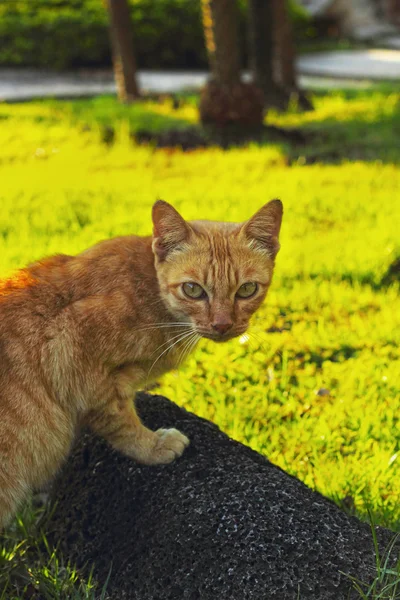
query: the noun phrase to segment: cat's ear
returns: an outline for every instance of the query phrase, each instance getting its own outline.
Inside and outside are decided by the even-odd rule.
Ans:
[[[271,258],[275,257],[280,248],[279,239],[279,234],[282,220],[283,210],[282,202],[278,199],[274,199],[265,205],[251,218],[245,223],[242,229],[244,234],[254,248],[269,254]]]
[[[160,261],[164,261],[170,252],[179,248],[189,237],[191,229],[188,224],[172,205],[162,200],[158,200],[153,206],[152,212],[153,226],[153,250]]]

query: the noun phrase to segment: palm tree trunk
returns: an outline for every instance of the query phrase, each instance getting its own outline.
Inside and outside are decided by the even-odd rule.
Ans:
[[[133,32],[129,8],[127,0],[106,0],[108,10],[110,18],[110,28],[113,62],[114,75],[117,88],[118,98],[124,102],[131,102],[139,97],[139,90],[136,79],[136,64],[133,40]]]

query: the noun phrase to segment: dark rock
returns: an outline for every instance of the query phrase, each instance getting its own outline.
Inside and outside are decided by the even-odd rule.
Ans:
[[[350,575],[368,583],[374,578],[375,562],[371,531],[368,525],[344,513],[335,505],[245,446],[230,439],[214,425],[179,408],[163,397],[140,394],[137,400],[138,409],[144,422],[153,429],[175,426],[190,436],[191,444],[181,459],[170,465],[159,467],[142,467],[109,448],[104,441],[84,435],[56,484],[56,509],[48,525],[50,538],[63,552],[65,557],[87,573],[94,564],[94,577],[102,587],[111,570],[108,591],[112,600],[165,600],[169,599],[234,600],[338,600],[352,598]],[[377,529],[378,542],[382,551],[394,535],[387,530]]]

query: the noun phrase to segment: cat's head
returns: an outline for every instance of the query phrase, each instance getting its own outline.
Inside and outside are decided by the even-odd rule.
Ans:
[[[153,206],[153,248],[155,263],[162,299],[177,321],[191,323],[194,330],[202,336],[217,341],[223,341],[245,333],[250,318],[264,300],[272,278],[275,257],[279,249],[278,237],[282,218],[282,203],[278,200],[273,200],[264,206],[245,223],[235,223],[204,221],[187,222],[170,204],[160,200]]]

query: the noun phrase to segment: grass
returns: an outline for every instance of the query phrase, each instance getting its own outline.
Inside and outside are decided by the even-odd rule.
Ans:
[[[373,516],[370,514],[371,531],[375,553],[376,576],[372,582],[364,582],[354,577],[349,577],[353,584],[353,588],[357,591],[361,600],[397,600],[400,596],[400,559],[397,559],[393,567],[393,558],[392,554],[395,545],[398,541],[400,534],[395,535],[390,543],[383,553],[379,550]]]
[[[278,146],[282,160],[303,164],[319,162],[340,164],[344,159],[352,160],[377,161],[397,163],[399,159],[400,115],[400,85],[372,86],[363,92],[348,90],[338,91],[327,96],[325,93],[314,94],[313,101],[317,110],[302,114],[296,112],[295,107],[287,113],[279,114],[273,111],[269,112],[266,120],[267,124],[288,128],[301,127],[310,142],[306,145],[291,145],[287,143]],[[191,95],[180,97],[180,102],[176,103],[169,97],[161,97],[160,101],[147,101],[131,107],[116,104],[112,97],[102,97],[86,100],[45,103],[48,112],[40,117],[51,122],[67,120],[76,126],[98,132],[99,137],[106,142],[113,139],[122,127],[134,135],[144,130],[160,133],[171,128],[178,129],[197,126],[197,98]]]
[[[275,143],[225,151],[215,148],[184,153],[177,149],[158,150],[133,144],[130,134],[144,128],[160,131],[172,127],[197,126],[194,97],[184,98],[176,110],[168,98],[131,107],[120,106],[111,98],[69,102],[37,102],[18,105],[0,104],[0,276],[5,276],[18,266],[55,252],[76,253],[103,238],[127,233],[150,234],[150,207],[159,196],[173,203],[188,218],[243,220],[274,196],[284,201],[285,216],[275,278],[266,304],[254,319],[249,342],[236,340],[220,346],[204,340],[180,371],[166,375],[159,390],[181,405],[217,423],[229,435],[245,443],[349,511],[367,519],[369,510],[377,523],[400,531],[400,459],[399,436],[400,400],[400,313],[399,284],[385,285],[385,275],[400,255],[400,142],[399,88],[374,88],[370,90],[315,95],[315,112],[300,114],[294,109],[283,115],[268,113],[267,122],[282,127],[300,127],[312,140],[305,146]],[[92,582],[81,582],[72,568],[65,567],[67,592],[57,590],[58,556],[37,554],[37,543],[15,523],[0,555],[0,598],[25,598],[19,586],[8,584],[10,572],[30,558],[34,591],[47,584],[47,598],[90,598]],[[114,143],[104,143],[104,128],[112,128]],[[396,598],[372,592],[368,598]]]
[[[18,600],[23,599],[44,600],[106,600],[106,594],[107,580],[102,588],[95,583],[91,576],[86,580],[82,579],[74,566],[64,562],[62,555],[58,550],[50,547],[40,525],[45,523],[46,519],[43,509],[27,505],[4,536],[0,548],[0,600]]]

